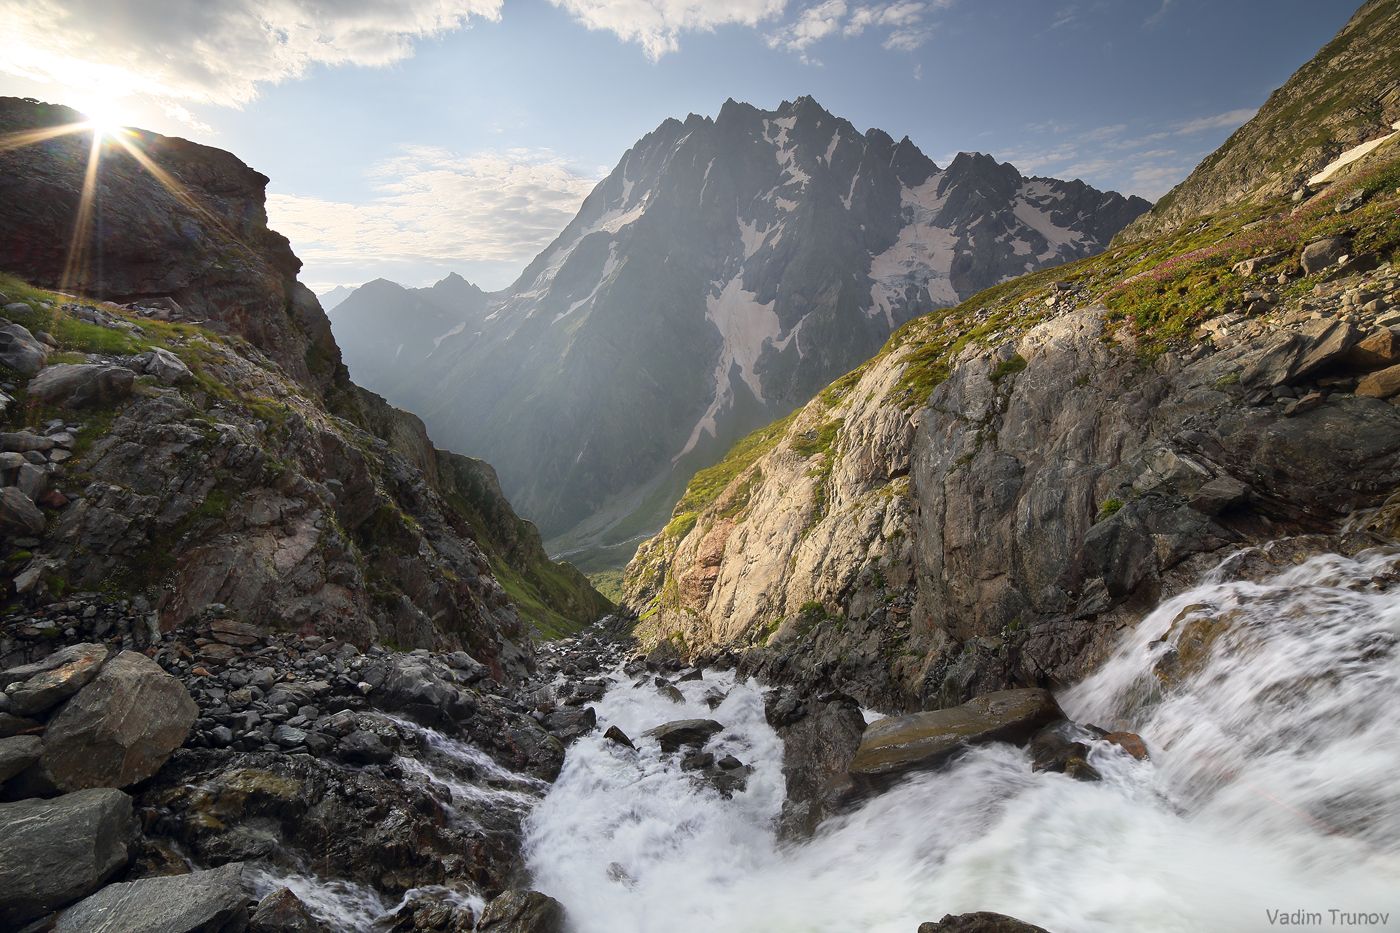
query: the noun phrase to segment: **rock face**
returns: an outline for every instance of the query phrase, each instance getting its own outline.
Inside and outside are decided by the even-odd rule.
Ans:
[[[476,929],[482,933],[561,933],[564,929],[564,911],[559,901],[535,891],[512,890],[501,895],[488,904]]]
[[[732,455],[723,489],[688,493],[669,529],[641,546],[627,574],[627,602],[646,619],[638,629],[646,645],[676,638],[698,651],[723,645],[748,650],[745,668],[781,680],[812,679],[885,709],[945,708],[992,689],[1073,682],[1093,667],[1129,622],[1222,549],[1287,534],[1337,530],[1355,508],[1381,504],[1392,492],[1400,454],[1400,411],[1379,398],[1385,376],[1357,370],[1356,346],[1383,326],[1386,303],[1367,311],[1346,296],[1394,293],[1400,276],[1390,267],[1331,283],[1260,318],[1237,318],[1201,331],[1195,345],[1160,355],[1146,369],[1126,335],[1092,297],[1068,293],[1047,313],[1040,290],[913,323],[889,350],[829,389],[793,418],[752,437]],[[1028,321],[940,359],[938,352],[985,318]]]
[[[16,593],[32,603],[56,598],[55,590],[114,587],[152,603],[162,626],[176,626],[213,604],[248,622],[414,646],[467,649],[501,676],[526,666],[528,625],[564,632],[604,614],[610,606],[575,569],[548,560],[535,529],[515,515],[488,465],[436,449],[419,421],[351,383],[316,298],[295,280],[299,264],[282,237],[266,229],[262,177],[226,152],[139,132],[130,140],[181,182],[199,211],[180,202],[117,146],[104,158],[98,182],[104,206],[102,281],[61,283],[67,290],[130,303],[127,308],[52,294],[0,307],[0,326],[56,334],[57,351],[83,354],[87,362],[51,364],[20,386],[30,397],[69,409],[59,425],[11,424],[24,410],[7,411],[0,426],[0,454],[19,453],[25,462],[0,461],[0,561]],[[60,285],[90,141],[80,132],[0,153],[0,269],[42,285]],[[0,98],[0,133],[39,130],[80,120],[73,110]],[[178,331],[151,325],[174,314],[183,322]],[[28,339],[11,329],[8,348]]]
[[[852,778],[865,785],[873,786],[909,772],[934,769],[968,746],[997,741],[1018,743],[1028,740],[1043,726],[1064,717],[1052,695],[1046,690],[1031,688],[986,694],[957,707],[884,719],[867,726],[849,768]]]
[[[186,738],[199,711],[185,687],[146,656],[125,650],[105,665],[97,676],[59,710],[45,732],[41,765],[62,791],[98,787],[124,787],[152,776]]]
[[[591,195],[565,231],[502,294],[464,296],[446,316],[425,296],[374,284],[339,308],[336,331],[352,369],[395,403],[421,414],[436,436],[455,445],[469,442],[501,470],[507,494],[560,550],[590,546],[595,559],[617,561],[638,527],[659,527],[691,471],[711,464],[739,437],[791,409],[874,352],[901,322],[1021,273],[1097,252],[1148,204],[1073,182],[1027,177],[985,155],[965,153],[939,168],[907,138],[897,142],[878,129],[862,133],[806,96],[769,112],[730,100],[716,116],[667,120],[636,144]]]
[[[1400,118],[1400,95],[1393,81],[1393,37],[1400,28],[1400,10],[1387,0],[1367,0],[1332,41],[1274,92],[1251,120],[1125,232],[1130,236],[1149,235],[1251,196],[1267,197],[1292,191],[1345,150],[1388,133]]]
[[[17,927],[90,894],[127,864],[137,828],[130,797],[118,790],[107,788],[80,791],[51,800],[30,800],[0,804],[0,923]]]
[[[248,926],[247,896],[243,890],[242,865],[235,863],[210,870],[109,885],[65,911],[54,927],[55,933],[242,933]]]

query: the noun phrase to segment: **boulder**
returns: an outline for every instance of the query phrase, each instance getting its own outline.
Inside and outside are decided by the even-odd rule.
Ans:
[[[477,928],[478,933],[564,933],[564,911],[562,905],[554,899],[536,891],[510,890],[503,893],[490,902],[484,910]]]
[[[21,773],[37,761],[40,753],[41,741],[37,735],[22,735],[0,739],[0,784]]]
[[[1351,366],[1364,371],[1372,371],[1400,364],[1400,330],[1386,327],[1377,329],[1362,340],[1347,354],[1346,362]]]
[[[1325,270],[1350,252],[1351,244],[1350,237],[1327,237],[1308,244],[1301,253],[1300,262],[1305,274],[1314,274]]]
[[[941,921],[924,923],[919,926],[918,933],[1048,933],[1042,928],[1004,915],[988,912],[977,912],[958,915],[946,915]]]
[[[1334,364],[1344,363],[1354,349],[1363,339],[1363,333],[1349,322],[1332,320],[1313,321],[1299,330],[1285,332],[1276,337],[1264,352],[1245,367],[1240,376],[1240,384],[1248,388],[1269,388],[1296,383]]]
[[[33,536],[41,535],[45,527],[45,520],[43,514],[38,507],[25,493],[15,486],[6,486],[0,490],[0,529],[4,529],[24,535]]]
[[[56,364],[45,367],[28,385],[28,393],[31,398],[45,403],[76,408],[98,406],[112,403],[128,397],[131,393],[136,376],[126,367],[97,363]]]
[[[906,773],[937,768],[967,746],[997,741],[1024,743],[1043,726],[1065,717],[1050,692],[1036,687],[989,693],[956,707],[885,719],[866,726],[862,741],[851,762],[850,773],[857,784],[868,788],[880,786]]]
[[[647,731],[643,735],[656,739],[664,752],[673,753],[685,746],[697,747],[704,745],[711,737],[724,729],[723,725],[713,720],[703,719],[689,719],[669,722]]]
[[[65,911],[54,926],[54,933],[240,933],[248,928],[248,899],[243,888],[242,863],[232,863],[209,870],[180,875],[160,876],[109,885]]]
[[[42,452],[50,451],[57,445],[54,439],[36,434],[30,431],[20,431],[16,432],[0,432],[0,451],[20,453],[25,453],[33,451]]]
[[[1188,501],[1189,506],[1202,514],[1213,516],[1220,514],[1229,508],[1247,500],[1249,496],[1249,487],[1230,476],[1220,476],[1210,480],[1198,488],[1190,497]]]
[[[44,712],[78,691],[95,677],[110,653],[105,646],[93,643],[83,643],[64,648],[35,663],[0,672],[0,689],[10,697],[9,711],[21,716],[30,716]]]
[[[852,759],[862,740],[866,724],[859,703],[845,694],[830,694],[801,703],[802,715],[794,719],[782,715],[775,707],[785,704],[781,696],[768,711],[769,718],[783,722],[776,730],[783,741],[783,773],[787,790],[779,824],[780,835],[786,838],[804,838],[810,836],[822,820],[841,809],[848,798],[850,783],[847,772]]]
[[[1100,773],[1088,763],[1089,747],[1087,743],[1095,736],[1073,722],[1066,720],[1047,725],[1038,732],[1031,743],[1032,769],[1038,772],[1052,772],[1065,774],[1079,780],[1092,781],[1101,779]]]
[[[193,375],[186,364],[175,354],[163,348],[154,348],[136,357],[134,362],[141,372],[154,376],[162,385],[177,385],[193,381]]]
[[[7,738],[18,735],[35,734],[42,732],[42,724],[35,720],[24,717],[14,715],[8,712],[0,712],[0,738]]]
[[[547,731],[564,743],[571,742],[595,729],[597,724],[596,712],[591,706],[581,708],[568,708],[557,710],[546,715],[542,724]]]
[[[0,804],[0,926],[13,928],[65,906],[94,891],[129,862],[130,849],[139,828],[133,813],[131,798],[117,789],[101,788],[76,792],[53,799]]]
[[[31,375],[39,371],[47,360],[48,350],[29,330],[19,324],[9,323],[0,326],[0,366],[5,366],[25,375]]]
[[[337,747],[337,754],[345,761],[352,764],[379,764],[389,762],[393,757],[393,752],[377,734],[365,730],[357,729],[340,738]]]
[[[1395,365],[1375,372],[1370,373],[1360,380],[1355,391],[1357,396],[1385,399],[1391,398],[1400,393],[1400,365]]]
[[[623,746],[635,750],[635,745],[622,729],[615,725],[611,725],[604,733],[604,738],[612,743]]]
[[[288,888],[282,887],[265,896],[257,905],[249,922],[248,929],[251,933],[326,933],[328,928],[312,916],[304,903]]]
[[[183,684],[142,654],[125,650],[107,663],[96,677],[65,704],[52,719],[45,734],[41,764],[56,786],[63,790],[105,786],[123,787],[151,777],[186,739],[199,711]]]
[[[428,725],[439,726],[468,717],[475,708],[472,699],[451,682],[452,675],[445,665],[436,664],[425,655],[395,653],[364,669],[363,678],[373,688],[378,705],[386,709],[400,711]]]

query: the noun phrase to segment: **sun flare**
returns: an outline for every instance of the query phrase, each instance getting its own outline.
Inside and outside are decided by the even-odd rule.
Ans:
[[[80,108],[86,118],[85,126],[91,129],[97,138],[110,138],[120,133],[127,125],[120,112],[111,101],[98,100],[88,102]]]

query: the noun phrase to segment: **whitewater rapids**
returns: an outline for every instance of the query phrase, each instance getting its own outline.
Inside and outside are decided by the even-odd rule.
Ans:
[[[1058,698],[1075,721],[1137,731],[1147,740],[1152,760],[1141,763],[1103,742],[1089,756],[1104,780],[1087,784],[1059,774],[1032,772],[1027,752],[1003,744],[977,748],[940,773],[919,775],[822,828],[808,843],[783,848],[773,829],[783,801],[781,740],[765,722],[760,688],[719,673],[678,685],[686,700],[680,705],[619,675],[597,708],[600,728],[571,746],[562,775],[527,820],[526,854],[535,887],[564,903],[572,933],[852,933],[914,933],[920,922],[978,909],[1004,913],[1060,933],[1243,931],[1278,929],[1291,916],[1291,929],[1341,930],[1331,910],[1368,915],[1363,930],[1400,930],[1400,588],[1400,556],[1375,552],[1355,558],[1320,557],[1261,582],[1226,582],[1228,566],[1147,616],[1098,674]],[[706,747],[754,766],[746,790],[724,800],[640,735],[651,726],[681,718],[714,718],[727,727]],[[608,725],[617,725],[638,743],[637,754],[602,739]],[[701,699],[716,684],[730,693],[713,712]]]

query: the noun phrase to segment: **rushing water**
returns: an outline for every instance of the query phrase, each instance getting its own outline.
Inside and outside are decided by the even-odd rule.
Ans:
[[[1031,770],[1026,752],[1002,744],[973,750],[941,773],[920,775],[826,826],[808,843],[781,848],[772,828],[782,802],[781,743],[766,723],[757,686],[722,679],[729,696],[713,713],[700,699],[722,674],[680,686],[684,705],[621,677],[597,707],[601,728],[572,746],[561,778],[527,820],[527,854],[535,886],[565,903],[573,933],[757,932],[772,933],[912,933],[922,921],[971,910],[997,910],[1061,933],[1272,930],[1294,918],[1293,929],[1347,929],[1334,910],[1373,914],[1351,929],[1400,929],[1400,586],[1384,589],[1400,572],[1396,555],[1376,553],[1355,559],[1320,557],[1260,583],[1225,582],[1223,571],[1160,607],[1139,625],[1098,674],[1060,698],[1072,719],[1142,733],[1153,756],[1141,763],[1103,742],[1092,747],[1090,761],[1104,776],[1097,784]],[[687,717],[715,718],[727,727],[709,746],[754,766],[747,789],[727,801],[639,736],[652,725]],[[636,754],[602,739],[602,731],[615,723],[638,742]]]

